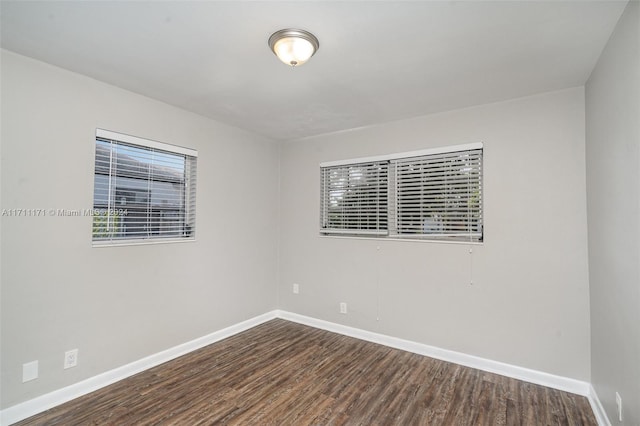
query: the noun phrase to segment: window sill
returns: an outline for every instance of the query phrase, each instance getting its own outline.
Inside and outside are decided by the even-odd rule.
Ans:
[[[375,241],[388,241],[401,242],[424,243],[449,244],[466,245],[473,245],[480,246],[484,245],[484,241],[480,242],[474,241],[454,241],[426,239],[410,238],[384,237],[377,237],[373,236],[371,237],[361,236],[339,235],[317,235],[321,238],[326,238],[347,239],[351,239]]]
[[[149,245],[166,244],[195,242],[197,240],[194,238],[180,238],[172,239],[166,238],[168,239],[156,239],[134,240],[101,241],[92,241],[92,247],[96,248],[111,247],[128,246]]]

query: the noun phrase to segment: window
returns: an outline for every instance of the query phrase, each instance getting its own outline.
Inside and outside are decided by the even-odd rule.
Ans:
[[[483,144],[469,144],[459,146],[434,149],[365,159],[341,161],[321,164],[321,235],[385,236],[396,238],[479,242],[483,240],[482,181]]]
[[[321,227],[325,233],[345,233],[379,235],[387,234],[388,225],[387,214],[388,174],[389,162],[371,162],[367,163],[341,165],[323,168],[321,176],[321,190],[322,198]]]
[[[92,236],[94,245],[195,239],[195,210],[197,151],[103,130],[97,128],[96,137],[93,217],[93,227]]]

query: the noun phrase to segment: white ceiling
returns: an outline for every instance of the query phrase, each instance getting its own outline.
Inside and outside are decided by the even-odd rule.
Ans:
[[[154,2],[50,1],[4,1],[0,3],[2,47],[174,105],[278,140],[288,140],[585,84],[627,1],[598,1],[497,2],[489,1],[370,1],[216,2],[158,1]],[[288,26],[312,31],[320,40],[320,51],[306,64],[294,70],[279,62],[266,45],[269,34]]]

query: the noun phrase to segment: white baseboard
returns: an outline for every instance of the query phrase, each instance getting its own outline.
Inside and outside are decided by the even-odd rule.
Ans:
[[[0,425],[7,426],[99,389],[143,371],[151,368],[251,328],[272,319],[276,318],[276,311],[271,311],[204,336],[133,362],[41,396],[35,398],[0,411]]]
[[[588,399],[597,421],[599,426],[611,426],[611,423],[599,399],[595,390],[591,384],[590,386],[590,393]]]
[[[334,323],[284,311],[276,311],[276,315],[280,318],[372,342],[418,354],[513,378],[524,381],[584,396],[589,397],[591,392],[591,385],[586,382],[495,361],[427,345]]]
[[[275,318],[279,318],[352,337],[458,364],[573,393],[587,397],[591,405],[599,425],[604,426],[611,426],[593,388],[589,383],[478,357],[351,327],[285,311],[274,310],[186,343],[174,347],[126,365],[98,375],[77,383],[0,411],[0,425],[6,426],[24,419],[143,371],[208,345],[246,330]]]

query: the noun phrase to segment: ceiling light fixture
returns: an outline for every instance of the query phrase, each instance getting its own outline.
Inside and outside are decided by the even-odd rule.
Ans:
[[[308,61],[315,53],[319,48],[319,41],[314,35],[307,31],[298,29],[284,29],[276,32],[271,35],[268,42],[271,49],[278,58],[284,63],[293,67],[301,65]]]

